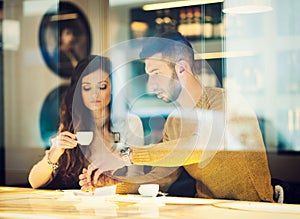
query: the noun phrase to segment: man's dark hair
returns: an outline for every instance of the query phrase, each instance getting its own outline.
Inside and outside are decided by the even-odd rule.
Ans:
[[[171,62],[175,63],[181,60],[184,60],[188,62],[193,69],[194,61],[194,52],[192,46],[189,42],[180,32],[174,31],[169,31],[158,35],[154,37],[150,37],[143,46],[142,50],[140,53],[140,58],[145,59],[150,57],[157,53],[161,53],[164,59],[168,60]]]

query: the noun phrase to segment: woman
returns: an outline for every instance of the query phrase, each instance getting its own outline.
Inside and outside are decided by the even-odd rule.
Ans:
[[[111,64],[109,59],[101,56],[91,56],[79,62],[72,76],[71,83],[65,94],[61,107],[59,134],[53,139],[51,148],[45,152],[44,158],[32,167],[29,176],[30,185],[34,188],[61,189],[79,189],[79,175],[83,169],[90,164],[94,164],[107,162],[107,170],[114,170],[114,166],[119,168],[120,164],[115,164],[121,160],[115,158],[112,152],[116,136],[112,126],[110,117],[111,95],[111,82],[110,80]],[[128,138],[122,141],[133,142],[139,142],[143,144],[143,129],[141,121],[137,116],[131,115],[125,119],[124,124],[130,124],[130,128],[125,125],[120,132],[122,136]],[[75,133],[79,131],[93,131],[93,140],[89,146],[81,146],[78,142]],[[130,171],[127,167],[117,171],[119,175],[125,175],[129,172],[133,175],[143,174],[143,166],[132,166]],[[113,178],[109,183],[114,183]]]

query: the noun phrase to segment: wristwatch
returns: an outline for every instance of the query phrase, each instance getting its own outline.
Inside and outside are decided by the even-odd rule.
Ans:
[[[126,146],[126,147],[121,148],[120,153],[120,155],[126,166],[129,166],[133,164],[130,158],[130,154],[132,151],[130,147]]]

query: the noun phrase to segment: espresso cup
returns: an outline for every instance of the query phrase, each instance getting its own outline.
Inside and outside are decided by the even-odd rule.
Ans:
[[[139,186],[138,192],[143,196],[156,197],[159,191],[159,184],[143,184]]]
[[[93,132],[91,131],[80,131],[75,134],[78,142],[80,145],[84,145],[84,146],[88,145],[92,142],[93,138]]]

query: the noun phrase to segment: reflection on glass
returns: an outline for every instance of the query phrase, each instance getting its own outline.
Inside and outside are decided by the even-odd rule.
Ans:
[[[230,58],[226,58],[226,86],[230,89],[235,90],[242,93],[249,102],[259,116],[264,140],[268,150],[291,151],[300,151],[299,141],[297,135],[299,136],[299,126],[298,121],[299,116],[300,78],[299,70],[300,49],[299,45],[300,29],[296,21],[299,16],[295,8],[299,8],[300,2],[295,0],[282,1],[278,0],[274,0],[271,5],[273,10],[265,13],[239,14],[226,14],[226,33],[225,48],[226,52],[253,52],[248,55],[250,56]]]

